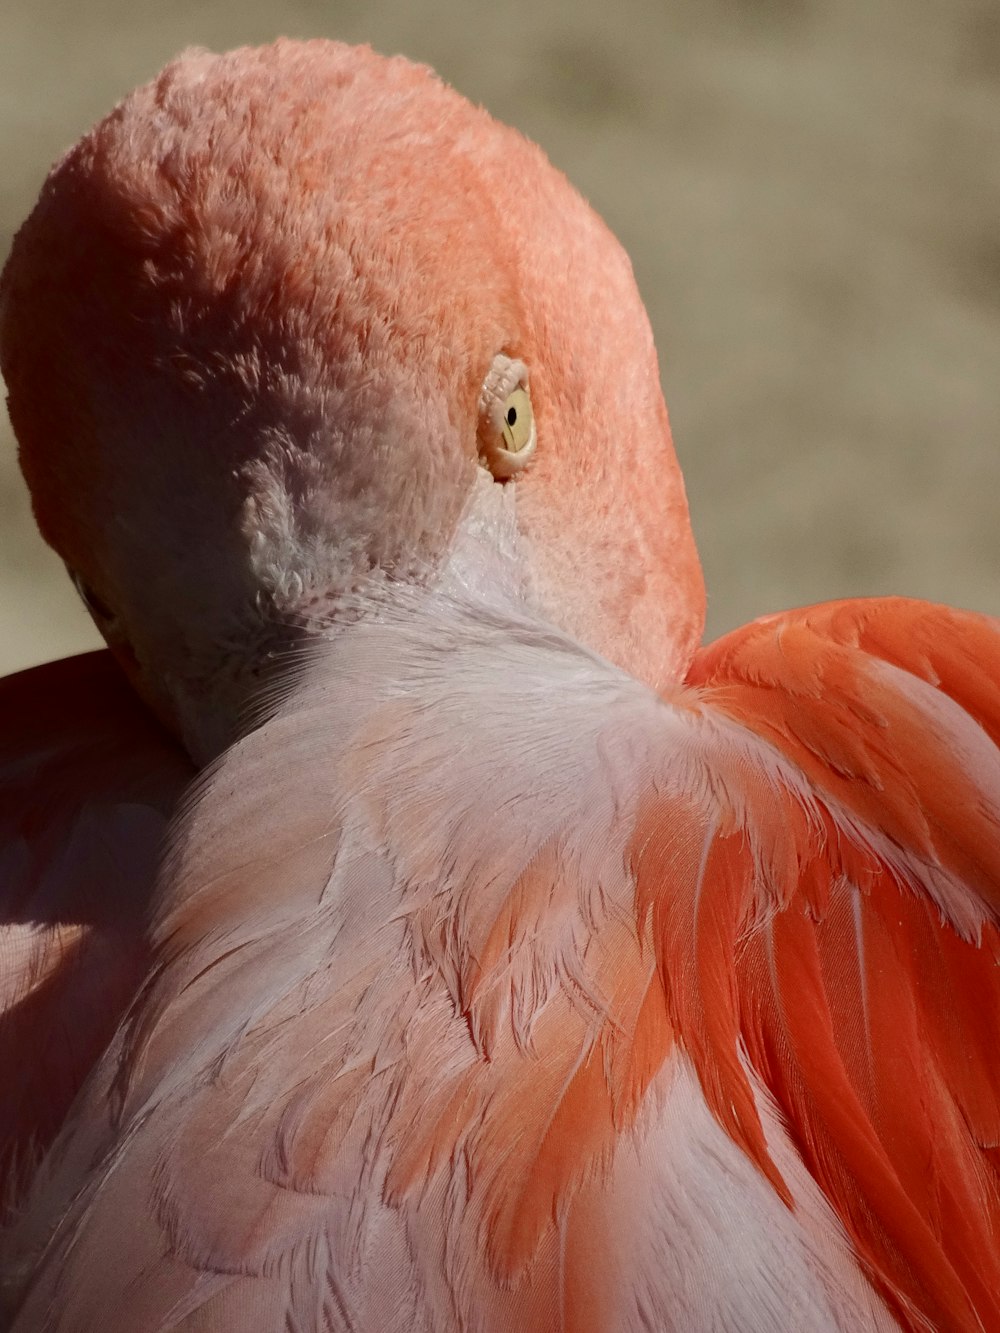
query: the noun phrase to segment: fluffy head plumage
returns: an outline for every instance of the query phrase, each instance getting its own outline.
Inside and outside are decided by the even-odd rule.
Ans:
[[[0,289],[0,354],[24,469],[44,536],[111,608],[142,688],[198,747],[208,711],[243,695],[276,638],[329,622],[377,586],[432,580],[443,564],[477,481],[477,402],[492,360],[501,351],[528,363],[538,431],[538,457],[514,485],[528,596],[543,613],[629,669],[657,683],[678,670],[701,633],[702,591],[679,473],[672,452],[649,330],[626,257],[606,229],[539,150],[412,64],[337,44],[284,42],[221,56],[191,51],[126,99],[55,166],[13,249]]]

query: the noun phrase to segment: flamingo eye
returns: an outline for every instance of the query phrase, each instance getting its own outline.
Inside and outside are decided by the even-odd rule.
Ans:
[[[504,424],[502,432],[505,450],[518,456],[534,444],[535,430],[531,401],[527,389],[518,386],[505,401],[503,415]]]
[[[528,372],[525,364],[501,354],[495,358],[480,395],[480,422],[477,436],[481,460],[497,480],[508,480],[525,467],[533,454],[537,443],[536,429],[528,384]]]

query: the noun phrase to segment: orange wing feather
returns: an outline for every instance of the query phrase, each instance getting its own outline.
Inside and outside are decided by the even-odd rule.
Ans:
[[[756,812],[759,822],[782,822],[797,869],[779,889],[782,901],[762,915],[745,851],[728,849],[737,869],[705,876],[701,914],[723,919],[722,955],[733,969],[724,986],[666,950],[662,965],[683,988],[681,1030],[699,1032],[705,1025],[687,1011],[714,1015],[698,1056],[706,1092],[727,1128],[747,1089],[733,1057],[737,1032],[751,1063],[777,1098],[805,1161],[844,1221],[871,1273],[906,1327],[924,1327],[920,1315],[942,1328],[1000,1328],[1000,1061],[995,1057],[1000,1029],[1000,836],[995,742],[1000,738],[1000,626],[986,618],[898,599],[820,606],[755,623],[701,652],[688,675],[705,702],[768,742],[803,771],[817,800],[819,818],[805,822],[793,801]],[[763,1169],[772,1171],[758,1141],[739,1135]],[[639,876],[666,882],[652,859]],[[711,855],[726,856],[720,837]]]

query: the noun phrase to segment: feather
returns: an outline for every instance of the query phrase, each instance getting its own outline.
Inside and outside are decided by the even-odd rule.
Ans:
[[[741,697],[736,652],[696,661],[689,686],[659,698],[607,665],[513,619],[505,636],[479,609],[430,597],[420,610],[362,627],[315,657],[302,687],[208,774],[177,828],[157,919],[155,967],[130,1020],[105,1058],[24,1217],[21,1235],[53,1235],[14,1327],[88,1328],[100,1310],[128,1309],[129,1326],[166,1327],[172,1310],[221,1330],[273,1305],[292,1326],[364,1328],[379,1327],[547,1328],[772,1326],[814,1303],[811,1328],[889,1328],[998,1328],[997,1071],[988,1053],[1000,1013],[996,927],[989,899],[956,878],[979,822],[952,831],[936,887],[924,882],[928,768],[909,770],[914,812],[901,826],[898,801],[841,803],[841,765],[819,768],[824,709],[838,728],[852,697],[815,691],[827,645],[819,612],[786,617],[812,627],[762,705],[763,665]],[[888,721],[878,755],[914,744],[916,697],[888,676],[874,705]],[[981,811],[992,811],[991,767],[953,764]],[[739,1283],[720,1282],[707,1259],[735,1226]],[[260,798],[277,771],[293,773],[304,799],[286,810]],[[870,679],[885,659],[856,645],[837,682]],[[974,939],[941,914],[941,897],[977,905]],[[792,698],[802,727],[780,748],[776,723]],[[876,763],[863,733],[854,758],[840,730],[841,753],[858,768]],[[521,684],[515,701],[495,691],[496,668]],[[809,726],[819,738],[806,768],[794,767]],[[957,698],[947,718],[971,725]],[[100,1113],[117,1085],[120,1110]]]
[[[86,1074],[108,1042],[149,962],[143,927],[166,821],[191,771],[185,759],[127,692],[109,653],[98,652],[24,672],[0,681],[0,1058],[0,1171],[6,1203],[12,1207],[36,1161],[56,1132]]]

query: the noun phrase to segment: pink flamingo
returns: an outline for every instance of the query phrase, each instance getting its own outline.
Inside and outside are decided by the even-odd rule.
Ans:
[[[765,618],[701,651],[703,589],[646,319],[621,248],[538,150],[411,64],[336,45],[282,43],[220,57],[191,52],[122,104],[57,164],[16,242],[2,284],[2,363],[36,513],[148,710],[134,702],[107,653],[41,668],[2,683],[2,1147],[9,1207],[2,1242],[3,1291],[14,1330],[1000,1330],[1000,968],[1000,628],[987,618],[900,599],[837,603]]]

